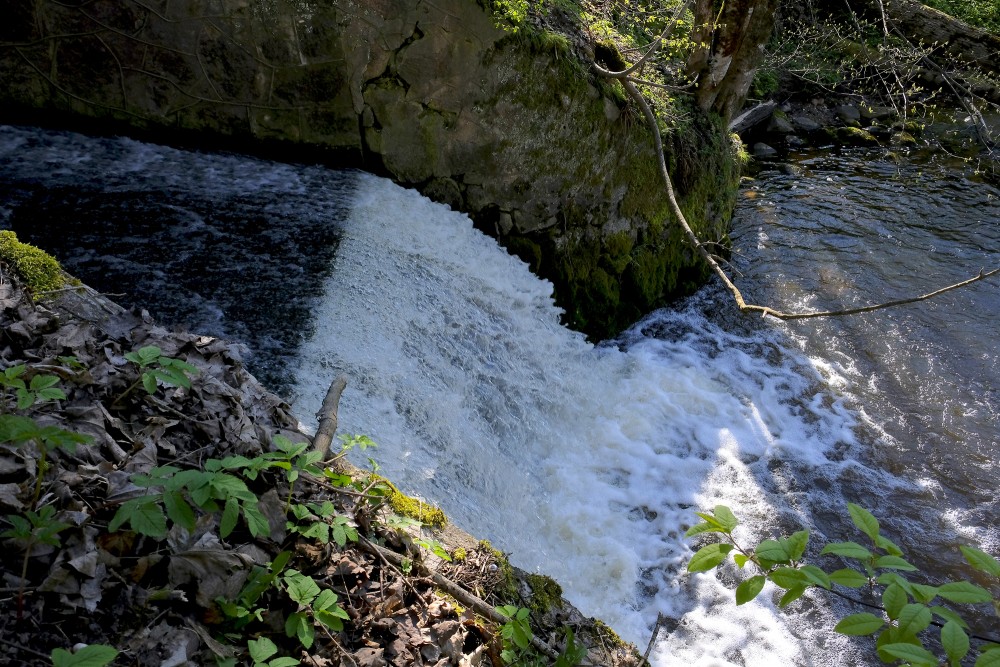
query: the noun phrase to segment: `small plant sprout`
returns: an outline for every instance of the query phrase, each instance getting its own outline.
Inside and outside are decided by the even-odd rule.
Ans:
[[[12,538],[22,542],[24,550],[18,595],[18,618],[20,618],[23,610],[23,596],[27,580],[27,572],[29,560],[35,545],[42,544],[53,546],[58,546],[61,540],[58,533],[70,527],[70,524],[59,521],[55,518],[55,510],[51,505],[46,505],[37,512],[29,510],[22,515],[14,514],[4,517],[13,527],[0,533],[0,537]]]
[[[24,377],[29,368],[25,364],[21,364],[5,369],[0,375],[0,386],[14,390],[16,399],[16,409],[21,410],[26,410],[37,404],[57,400],[63,400],[67,397],[62,390],[55,386],[60,381],[57,376],[41,374],[36,374],[26,383]],[[6,412],[6,399],[2,402],[3,412]]]
[[[188,376],[198,374],[198,368],[179,359],[164,356],[161,349],[156,346],[145,346],[136,351],[125,353],[125,358],[137,366],[141,372],[139,379],[131,385],[114,401],[113,405],[118,405],[141,384],[149,396],[156,393],[159,381],[168,386],[191,388],[191,382]]]
[[[279,651],[274,642],[266,637],[261,638],[248,641],[248,648],[252,662],[253,660],[253,667],[293,667],[300,664],[299,660],[289,657],[272,657]]]

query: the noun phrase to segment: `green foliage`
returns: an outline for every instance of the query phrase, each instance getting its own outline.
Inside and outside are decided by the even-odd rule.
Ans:
[[[269,535],[269,527],[266,519],[258,508],[258,498],[238,476],[223,472],[227,460],[206,460],[203,470],[188,469],[184,470],[174,466],[163,466],[152,469],[148,475],[135,475],[132,481],[139,487],[160,487],[163,492],[125,501],[108,526],[112,532],[127,524],[138,533],[159,539],[167,535],[167,518],[188,530],[195,528],[195,513],[192,505],[206,512],[221,512],[220,536],[226,538],[234,529],[241,511],[249,530],[254,537]]]
[[[58,546],[61,540],[58,533],[72,526],[55,519],[55,508],[49,505],[41,507],[37,512],[29,510],[21,514],[6,515],[6,520],[14,527],[0,533],[0,537],[10,537],[24,542],[29,545],[42,544]],[[25,550],[31,552],[30,546]]]
[[[134,390],[141,384],[149,396],[155,394],[157,390],[158,382],[171,386],[187,388],[191,387],[190,375],[198,374],[198,369],[192,365],[178,359],[164,356],[161,349],[156,346],[145,346],[136,351],[125,353],[125,358],[137,366],[141,372],[139,378],[131,385],[114,401],[113,405],[118,405]]]
[[[27,384],[23,377],[28,369],[27,365],[22,364],[8,367],[0,376],[0,387],[14,390],[16,401],[16,410],[26,410],[37,404],[57,400],[63,400],[67,397],[62,390],[55,386],[59,381],[58,376],[39,374],[35,374]],[[0,407],[6,412],[6,395]]]
[[[503,647],[500,656],[506,665],[527,665],[544,664],[531,647],[531,641],[533,634],[530,623],[530,611],[525,608],[518,608],[512,605],[496,607],[497,611],[509,620],[501,626],[501,635]]]
[[[73,653],[60,648],[54,649],[51,653],[51,659],[53,667],[104,667],[114,661],[119,652],[115,648],[105,645],[93,644],[81,648]]]
[[[254,667],[293,667],[300,664],[299,660],[288,657],[281,657],[271,658],[279,651],[275,643],[266,637],[262,637],[248,642],[248,648]]]
[[[990,591],[968,581],[960,580],[933,586],[912,582],[898,572],[915,572],[919,570],[905,559],[899,547],[883,535],[878,520],[866,509],[849,502],[848,511],[853,524],[871,542],[867,546],[853,541],[830,543],[821,548],[820,556],[835,556],[855,563],[854,567],[828,571],[804,561],[809,539],[808,531],[799,531],[788,537],[762,540],[756,547],[743,547],[736,542],[732,534],[739,522],[728,508],[719,504],[711,513],[697,513],[703,521],[687,530],[686,537],[713,534],[722,536],[722,541],[705,545],[693,555],[688,565],[688,572],[705,572],[721,564],[731,554],[739,569],[751,563],[758,571],[738,585],[736,592],[737,605],[744,604],[759,596],[768,581],[785,591],[778,604],[783,608],[800,597],[810,588],[833,590],[834,585],[849,588],[882,586],[882,616],[863,611],[840,619],[834,628],[836,632],[851,636],[877,636],[876,650],[882,662],[935,667],[943,661],[957,667],[971,650],[968,626],[959,613],[948,607],[930,604],[938,599],[957,604],[992,604],[1000,616],[1000,602]],[[1000,583],[1000,560],[974,547],[962,546],[961,551],[972,567]],[[976,667],[1000,664],[1000,651],[987,644],[980,649]],[[940,659],[926,648],[924,642],[932,625],[941,629],[937,638],[945,655]]]
[[[924,0],[923,4],[944,12],[969,24],[990,32],[994,34],[1000,34],[1000,5],[994,0]]]

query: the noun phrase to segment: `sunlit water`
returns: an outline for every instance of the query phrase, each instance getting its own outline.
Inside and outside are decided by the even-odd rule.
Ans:
[[[840,320],[784,324],[740,316],[719,289],[711,286],[676,307],[651,314],[619,339],[596,347],[560,325],[550,288],[458,214],[379,178],[237,157],[189,153],[135,142],[3,127],[0,133],[0,224],[53,249],[87,282],[117,293],[148,282],[152,288],[126,295],[167,320],[247,341],[259,372],[286,387],[302,420],[309,422],[334,374],[345,373],[350,383],[339,408],[341,431],[369,433],[381,446],[373,455],[400,486],[444,507],[457,523],[510,553],[515,564],[556,576],[573,602],[644,646],[658,611],[675,620],[654,654],[659,665],[757,665],[867,664],[871,650],[829,633],[835,610],[816,597],[780,613],[770,588],[752,605],[734,606],[735,571],[692,576],[683,573],[692,545],[681,537],[697,510],[728,503],[745,522],[738,539],[746,542],[806,524],[819,542],[854,538],[842,516],[848,499],[870,507],[904,549],[923,550],[965,538],[997,552],[998,352],[999,288],[989,281],[923,305]],[[898,166],[870,153],[802,157],[798,177],[769,172],[748,188],[733,230],[741,285],[750,296],[788,308],[854,305],[911,295],[960,280],[998,261],[998,192],[949,168]],[[935,573],[950,571],[955,560],[928,560]],[[202,289],[197,281],[217,271],[229,276]],[[162,297],[184,285],[176,303]],[[288,287],[281,269],[301,280]]]

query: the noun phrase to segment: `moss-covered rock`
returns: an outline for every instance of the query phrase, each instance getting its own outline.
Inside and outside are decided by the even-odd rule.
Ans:
[[[37,247],[19,241],[15,233],[11,231],[0,231],[0,260],[8,264],[20,278],[24,280],[26,285],[36,297],[45,292],[60,289],[66,285],[67,280],[57,260]]]

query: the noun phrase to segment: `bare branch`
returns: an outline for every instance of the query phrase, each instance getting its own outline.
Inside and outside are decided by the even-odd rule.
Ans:
[[[628,94],[640,107],[654,138],[656,158],[671,210],[677,218],[690,243],[731,293],[740,311],[749,312],[759,312],[764,316],[768,315],[783,320],[802,319],[848,315],[872,311],[922,301],[987,278],[1000,273],[1000,267],[987,272],[982,270],[974,277],[920,296],[892,301],[865,307],[831,311],[807,312],[785,312],[770,307],[747,303],[742,294],[719,263],[693,231],[677,201],[673,185],[665,162],[662,139],[654,113],[646,100],[629,78],[621,76],[621,73],[612,73],[595,65],[599,74],[619,79]]]

